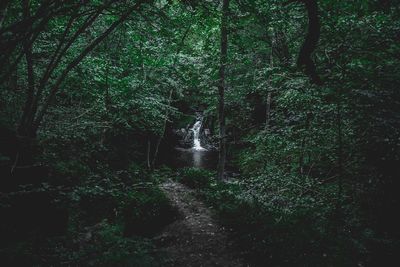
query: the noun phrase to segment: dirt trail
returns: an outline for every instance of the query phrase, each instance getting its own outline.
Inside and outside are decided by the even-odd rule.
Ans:
[[[161,188],[179,210],[182,215],[182,217],[167,227],[155,240],[160,250],[167,255],[168,259],[165,266],[182,266],[186,267],[199,266],[222,266],[226,267],[247,266],[239,258],[235,256],[235,251],[228,239],[225,231],[213,218],[210,210],[201,202],[194,197],[194,191],[181,184],[173,181],[169,181],[162,184]]]

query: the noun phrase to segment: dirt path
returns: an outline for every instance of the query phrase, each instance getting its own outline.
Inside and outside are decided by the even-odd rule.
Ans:
[[[210,211],[204,204],[195,198],[192,190],[181,184],[173,181],[167,181],[161,187],[162,189],[171,200],[173,204],[178,208],[183,217],[166,227],[162,234],[156,237],[155,240],[160,250],[168,256],[167,266],[182,266],[186,267],[199,266],[223,266],[225,267],[248,266],[234,255],[235,253],[224,229],[214,220]]]

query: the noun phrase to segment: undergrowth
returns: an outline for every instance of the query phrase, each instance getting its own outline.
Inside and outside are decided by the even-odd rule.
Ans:
[[[239,180],[217,181],[214,173],[204,170],[191,168],[187,168],[180,171],[177,179],[192,188],[196,188],[199,195],[205,202],[213,207],[223,225],[233,231],[233,237],[240,250],[245,251],[246,259],[256,266],[350,266],[367,264],[371,256],[371,243],[376,239],[373,231],[363,225],[355,206],[345,202],[339,207],[335,197],[337,186],[331,185],[315,188],[314,181],[304,176],[286,174],[275,169],[270,169],[268,173],[248,178],[243,177]]]
[[[85,162],[65,159],[52,166],[51,175],[56,176],[55,181],[35,185],[20,187],[17,192],[2,194],[1,199],[1,210],[5,217],[1,223],[0,259],[3,266],[162,266],[164,256],[156,251],[151,238],[159,233],[164,227],[176,218],[177,212],[163,192],[157,187],[160,180],[143,169],[143,167],[132,164],[125,170],[114,170],[106,165],[100,165],[95,169],[90,169]],[[15,207],[19,203],[27,208],[22,209]],[[74,182],[76,175],[80,175],[79,182]],[[58,232],[51,232],[53,227],[58,229]],[[67,181],[62,184],[58,181]]]

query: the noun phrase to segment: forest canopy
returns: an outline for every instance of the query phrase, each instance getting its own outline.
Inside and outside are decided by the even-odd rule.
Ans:
[[[395,260],[400,246],[399,220],[395,210],[399,210],[400,110],[400,3],[396,0],[286,0],[1,0],[0,8],[0,212],[2,219],[0,226],[0,264],[6,266],[190,266],[217,264],[233,266],[387,266]],[[186,210],[180,197],[201,211],[206,205],[216,217],[204,221],[230,231],[215,235],[214,242],[222,244],[218,238],[227,237],[242,264],[226,261],[232,255],[224,250],[220,255],[192,257],[183,253],[176,259],[170,248],[181,245],[178,238],[168,244],[161,240],[175,223],[185,223]]]

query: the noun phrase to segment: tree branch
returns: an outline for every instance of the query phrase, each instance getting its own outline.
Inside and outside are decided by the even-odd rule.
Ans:
[[[112,32],[123,22],[126,20],[131,13],[139,8],[144,3],[150,0],[140,0],[134,5],[125,12],[118,20],[111,24],[111,26],[84,49],[73,61],[69,63],[55,83],[51,88],[48,96],[44,102],[43,106],[38,113],[36,118],[32,124],[32,135],[36,134],[37,130],[40,125],[47,110],[54,98],[60,86],[67,76],[70,71],[75,67],[99,44]]]
[[[48,65],[41,79],[33,102],[31,115],[29,119],[29,123],[32,123],[36,114],[39,102],[44,89],[47,82],[63,57],[67,51],[80,35],[91,25],[92,25],[97,18],[101,13],[104,8],[100,8],[95,14],[86,19],[82,25],[74,34],[70,39],[66,45],[62,48],[63,43],[63,39],[64,39],[69,30],[70,24],[72,24],[74,19],[70,20],[64,33],[64,35],[60,41],[59,45],[54,54],[52,59]]]

